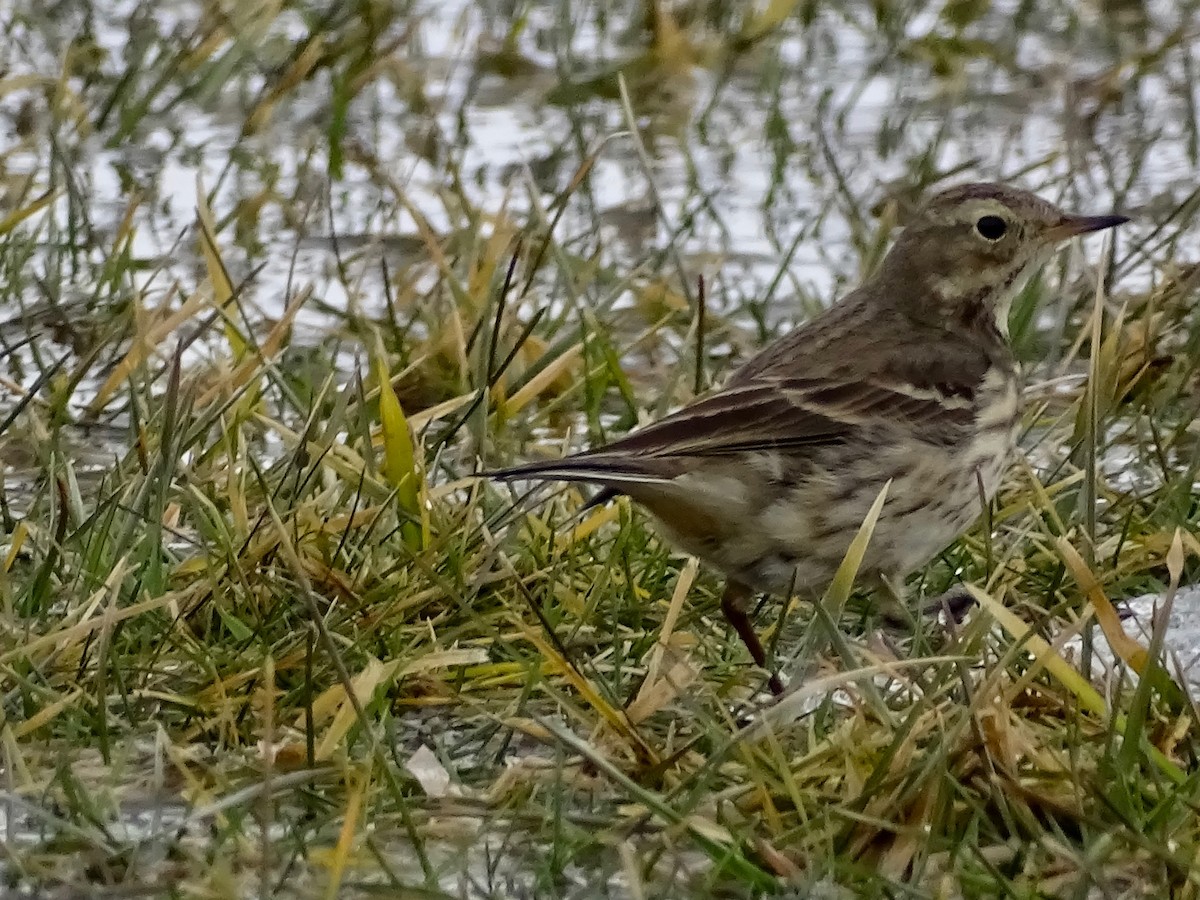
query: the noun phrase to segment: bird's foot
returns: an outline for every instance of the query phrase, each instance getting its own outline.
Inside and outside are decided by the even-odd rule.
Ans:
[[[943,612],[956,624],[961,624],[970,610],[976,605],[976,599],[966,585],[960,583],[953,586],[938,596],[926,602],[921,610],[924,615],[936,615]]]
[[[977,604],[974,596],[964,584],[955,585],[936,597],[927,599],[914,609],[909,603],[904,602],[903,596],[892,580],[883,580],[886,598],[882,611],[883,623],[889,627],[911,629],[918,624],[916,617],[934,617],[944,613],[948,621],[956,625],[961,624],[970,610]]]

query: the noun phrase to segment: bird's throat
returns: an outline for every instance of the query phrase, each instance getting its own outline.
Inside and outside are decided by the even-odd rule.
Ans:
[[[1027,281],[1033,266],[1023,266],[996,273],[997,277],[981,282],[978,272],[934,279],[931,289],[937,299],[937,305],[945,321],[990,335],[996,335],[1007,343],[1009,332],[1009,319],[1013,301]]]

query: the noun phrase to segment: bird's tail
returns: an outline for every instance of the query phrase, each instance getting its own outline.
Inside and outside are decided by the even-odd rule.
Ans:
[[[503,469],[480,472],[479,476],[503,481],[524,480],[550,480],[618,485],[624,483],[662,483],[671,479],[651,471],[626,457],[612,458],[598,454],[574,457],[551,461],[527,463]]]
[[[603,489],[587,503],[585,509],[600,505],[619,495],[628,493],[639,485],[668,485],[672,480],[670,475],[652,470],[650,464],[625,455],[596,453],[579,455],[559,460],[527,463],[512,467],[478,473],[482,477],[506,481],[531,480],[576,482],[600,485]]]

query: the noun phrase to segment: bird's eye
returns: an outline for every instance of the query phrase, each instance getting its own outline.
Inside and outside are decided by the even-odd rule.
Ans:
[[[1005,220],[999,216],[991,215],[985,215],[978,219],[975,225],[977,232],[984,238],[990,241],[996,241],[1003,237],[1007,230],[1008,226]]]

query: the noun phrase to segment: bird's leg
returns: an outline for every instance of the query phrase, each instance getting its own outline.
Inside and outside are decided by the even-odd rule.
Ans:
[[[721,600],[722,613],[737,633],[749,651],[753,660],[760,668],[767,669],[766,654],[749,615],[749,607],[754,594],[748,586],[731,579],[727,581]],[[784,686],[777,673],[771,672],[767,684],[774,695],[783,694]]]

